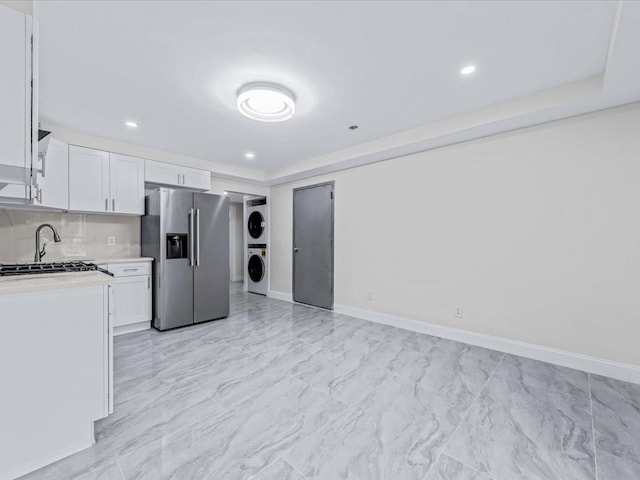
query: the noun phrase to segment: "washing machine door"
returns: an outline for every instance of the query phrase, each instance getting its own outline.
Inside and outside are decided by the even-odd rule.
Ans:
[[[248,273],[251,280],[256,283],[260,282],[263,279],[265,270],[264,262],[260,256],[255,254],[249,258],[248,265]]]
[[[249,216],[247,227],[248,227],[248,232],[251,238],[256,239],[260,238],[264,231],[264,218],[262,214],[257,211],[253,211]]]

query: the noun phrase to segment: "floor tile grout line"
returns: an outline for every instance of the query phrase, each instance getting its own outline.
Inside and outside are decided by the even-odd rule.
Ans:
[[[126,476],[125,476],[121,466],[117,457],[115,460],[115,461],[119,471],[122,478],[122,480],[126,480]]]
[[[595,480],[598,480],[599,475],[598,473],[597,450],[596,443],[595,426],[595,422],[593,410],[593,400],[591,386],[591,374],[587,373],[588,381],[588,391],[589,395],[590,409],[592,428],[592,439],[594,456],[594,460]]]
[[[426,480],[428,475],[434,467],[441,456],[445,451],[448,445],[466,419],[472,408],[494,375],[506,356],[506,354],[502,354],[502,356],[483,385],[474,398],[465,412],[457,426],[449,437],[436,457],[433,463],[427,471],[422,480]],[[466,467],[476,471],[473,467],[468,467],[465,463],[461,462],[454,457],[448,454],[446,454]]]
[[[597,449],[600,453],[602,455],[614,458],[615,459],[622,462],[631,464],[635,466],[640,466],[640,463],[637,462],[628,458],[622,457],[619,456],[601,449]]]
[[[301,472],[293,463],[287,460],[281,455],[279,458],[280,459],[286,463],[288,465],[301,476],[304,480],[308,480],[308,477]]]
[[[490,480],[494,480],[494,477],[490,477],[485,473],[478,470],[464,463],[460,460],[454,456],[449,453],[447,453],[441,452],[438,457],[439,458],[443,455],[447,456],[464,467],[478,474],[482,477],[482,479]],[[435,466],[435,461],[434,464]]]

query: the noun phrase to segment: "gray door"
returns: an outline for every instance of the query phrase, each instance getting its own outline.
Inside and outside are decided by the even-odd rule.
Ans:
[[[154,323],[155,327],[162,330],[193,324],[193,269],[191,265],[191,244],[190,213],[193,207],[193,194],[189,192],[166,189],[162,189],[160,204],[160,227],[161,257],[157,266],[161,271],[157,272],[160,276],[160,289],[159,306]],[[187,258],[167,258],[166,238],[175,235],[183,235],[188,234],[188,251]]]
[[[217,195],[195,193],[194,198],[195,220],[195,247],[194,288],[194,319],[196,323],[228,316],[229,312],[229,203],[228,198]]]
[[[333,259],[334,213],[334,182],[293,189],[293,297],[294,301],[329,309],[333,309]]]

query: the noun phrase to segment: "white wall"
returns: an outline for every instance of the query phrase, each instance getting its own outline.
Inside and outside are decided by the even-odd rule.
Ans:
[[[243,229],[244,225],[243,218],[243,203],[230,203],[229,209],[230,223],[230,277],[231,281],[242,281],[244,276],[244,252]]]
[[[12,8],[26,14],[31,15],[33,14],[33,0],[0,0],[0,5],[4,5],[8,7]]]
[[[211,192],[217,194],[223,194],[224,191],[241,193],[249,195],[266,196],[268,195],[269,188],[266,186],[233,180],[212,177],[212,183]]]
[[[627,106],[546,124],[271,188],[271,290],[291,293],[292,188],[331,180],[336,181],[335,244],[335,303],[401,316],[640,366],[640,133],[640,103]],[[453,318],[455,305],[464,305],[464,319]],[[367,301],[368,291],[373,293],[373,301]]]

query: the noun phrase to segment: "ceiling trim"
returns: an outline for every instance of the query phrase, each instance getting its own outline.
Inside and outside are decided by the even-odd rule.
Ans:
[[[454,117],[318,157],[266,175],[265,184],[271,186],[360,166],[484,137],[640,101],[640,65],[638,61],[640,40],[640,2],[619,0],[612,28],[605,70],[602,74]]]
[[[470,112],[434,122],[409,130],[303,161],[273,172],[192,157],[79,133],[53,126],[44,126],[64,141],[192,167],[210,170],[213,178],[235,181],[267,187],[343,170],[515,130],[640,101],[640,27],[640,2],[619,0],[611,29],[610,39],[603,72],[598,75]]]

